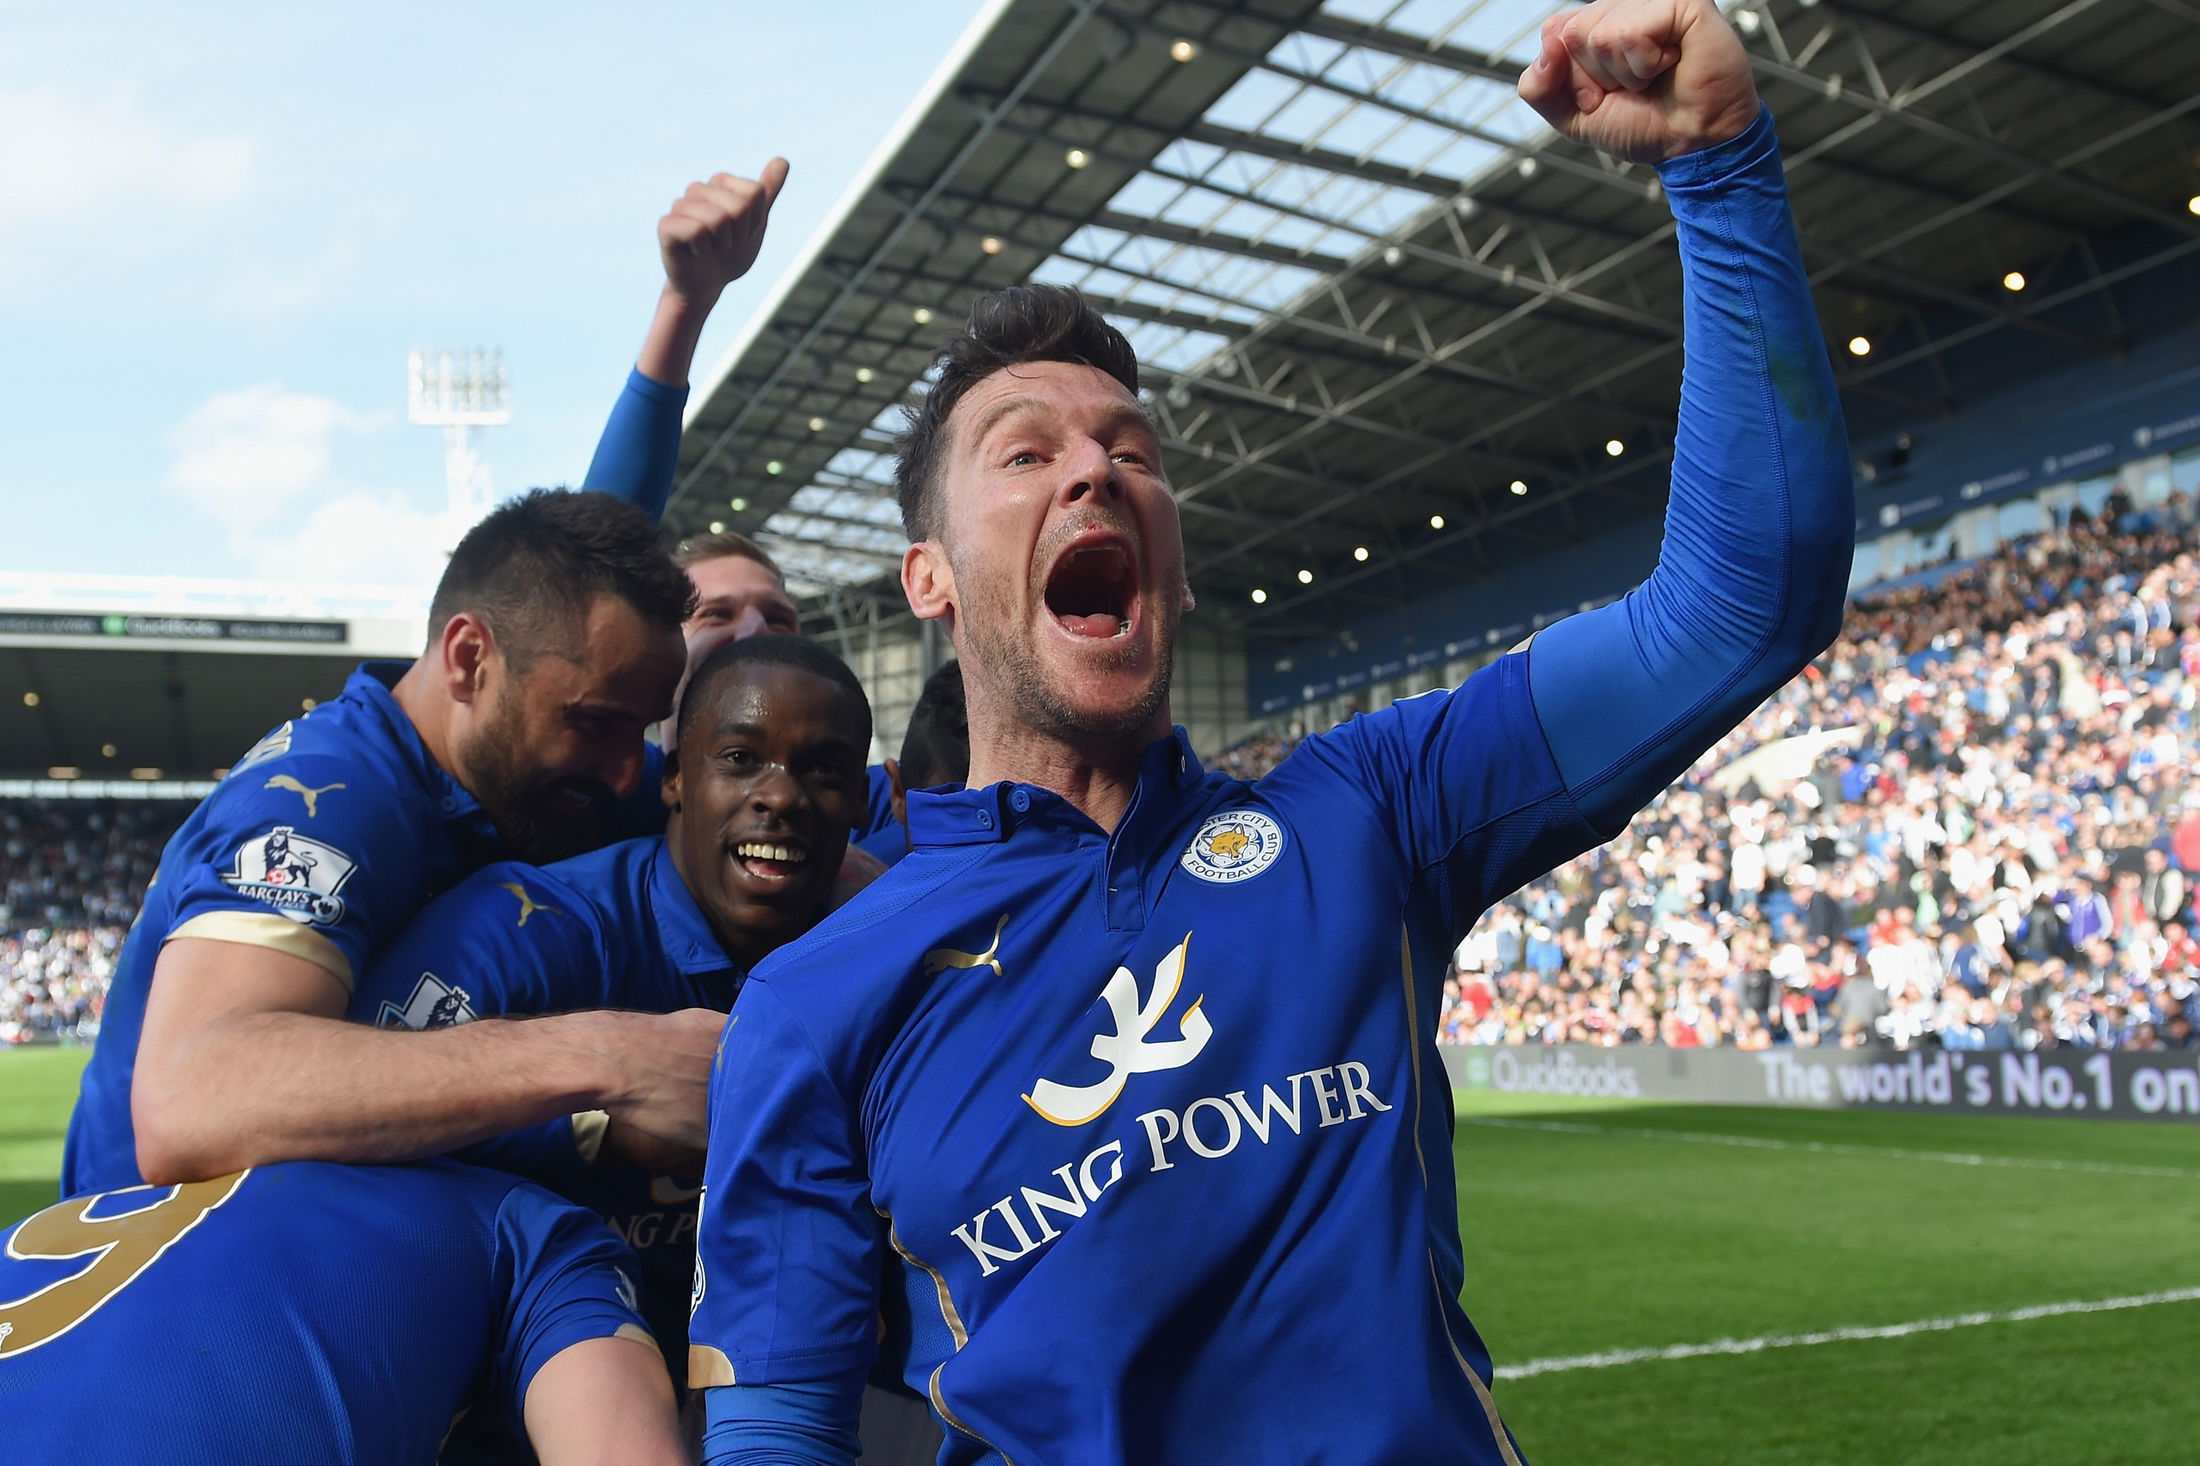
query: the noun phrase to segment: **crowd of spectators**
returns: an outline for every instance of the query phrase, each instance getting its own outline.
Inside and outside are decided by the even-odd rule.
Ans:
[[[2200,681],[2200,583],[2192,503],[2181,495],[2147,516],[2118,504],[1974,562],[1854,601],[1840,640],[1612,841],[1498,903],[1459,947],[1440,1022],[1446,1042],[1737,1045],[2160,1049],[2200,1047],[2200,948],[2193,935],[2194,874],[2200,874],[2200,777],[2191,740]],[[0,802],[0,1043],[93,1036],[123,936],[183,805],[105,801]],[[1255,778],[1289,754],[1292,740],[1269,735],[1224,751],[1215,767]]]
[[[0,1044],[95,1037],[115,959],[166,841],[189,809],[173,803],[57,800],[0,802]]]
[[[2121,502],[1978,560],[1855,601],[1839,641],[1612,841],[1499,903],[1459,947],[1440,1021],[1448,1043],[1927,1046],[1961,1049],[2190,1049],[2200,1044],[2200,950],[2193,937],[2193,874],[2200,869],[2200,784],[2191,740],[2200,675],[2200,574],[2191,501],[2181,494],[2145,516]],[[1268,740],[1226,753],[1217,765],[1253,777],[1282,759],[1289,743]]]

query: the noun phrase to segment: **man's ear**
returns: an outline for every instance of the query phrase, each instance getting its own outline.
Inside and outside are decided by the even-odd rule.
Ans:
[[[888,776],[890,787],[890,807],[894,819],[906,827],[906,789],[901,765],[895,758],[887,757],[882,760],[882,766]]]
[[[660,788],[660,800],[669,811],[677,813],[681,808],[681,783],[680,762],[677,750],[668,747],[664,764]]]
[[[950,617],[955,608],[955,588],[953,571],[942,546],[936,540],[925,540],[911,545],[905,550],[901,573],[904,592],[913,613],[922,621]]]
[[[469,705],[484,692],[495,665],[501,663],[494,637],[485,622],[471,612],[460,612],[451,616],[440,633],[439,646],[446,689],[455,702]]]

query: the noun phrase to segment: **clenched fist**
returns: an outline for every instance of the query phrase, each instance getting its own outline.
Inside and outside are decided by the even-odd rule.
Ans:
[[[1598,0],[1594,4],[1558,13],[1544,23],[1540,54],[1520,78],[1519,95],[1559,132],[1624,161],[1659,163],[1727,141],[1745,131],[1761,110],[1747,52],[1712,0]]]
[[[765,233],[769,213],[788,176],[788,162],[776,156],[767,163],[756,181],[721,172],[704,182],[692,183],[658,223],[658,236],[669,292],[707,308],[729,284],[753,267]]]

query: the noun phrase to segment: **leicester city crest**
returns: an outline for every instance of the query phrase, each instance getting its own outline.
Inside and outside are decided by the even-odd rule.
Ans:
[[[1248,880],[1269,868],[1281,854],[1285,840],[1282,828],[1272,817],[1256,810],[1242,808],[1214,814],[1204,821],[1181,857],[1180,864],[1185,871],[1201,879],[1218,884],[1232,884]]]

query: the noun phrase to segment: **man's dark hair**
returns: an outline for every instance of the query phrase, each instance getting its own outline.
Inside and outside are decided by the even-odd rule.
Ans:
[[[862,713],[861,744],[868,745],[872,727],[872,708],[860,681],[844,661],[817,641],[795,635],[767,634],[729,641],[712,651],[690,677],[677,711],[676,743],[685,744],[690,723],[711,700],[710,693],[716,683],[734,669],[749,665],[783,665],[806,671],[836,685],[849,694]]]
[[[1135,395],[1139,386],[1138,363],[1129,342],[1071,286],[1026,284],[983,293],[973,302],[964,328],[941,347],[933,359],[937,381],[921,401],[907,408],[905,428],[897,441],[896,483],[904,529],[913,542],[935,537],[938,531],[935,485],[945,446],[946,424],[956,405],[976,383],[1002,368],[1040,361],[1072,362],[1104,371]]]
[[[536,489],[500,505],[465,534],[451,555],[430,606],[430,636],[438,637],[453,615],[468,611],[484,620],[509,664],[519,671],[546,651],[580,657],[579,641],[590,602],[606,593],[626,602],[652,624],[677,630],[694,606],[694,587],[661,546],[656,526],[640,508],[602,493]]]
[[[904,787],[926,788],[967,782],[970,757],[965,691],[958,660],[949,660],[929,676],[911,715],[899,757]]]

